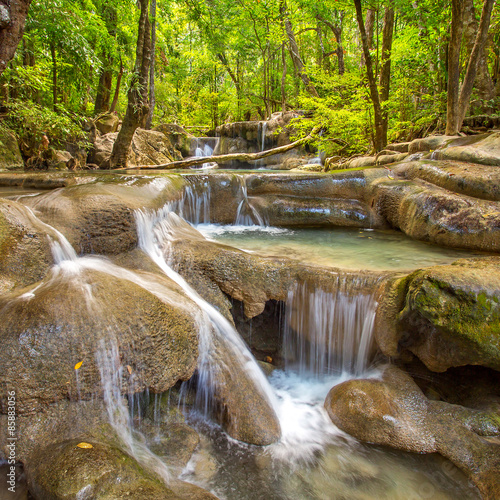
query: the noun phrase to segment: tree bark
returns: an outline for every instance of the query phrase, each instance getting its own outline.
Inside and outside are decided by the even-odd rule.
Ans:
[[[25,22],[31,2],[31,0],[0,0],[0,7],[2,15],[0,17],[0,76],[6,68],[9,61],[13,58],[18,44],[22,37],[24,32]]]
[[[488,67],[485,48],[483,48],[479,55],[475,87],[482,102],[479,107],[482,112],[491,111],[491,106],[484,103],[491,100],[495,97],[495,92],[493,80],[489,72]],[[475,9],[473,0],[465,0],[464,19],[464,39],[469,57],[473,50],[479,28],[478,21],[476,17]]]
[[[361,0],[354,0],[358,25],[360,31],[363,50],[371,100],[372,100],[374,111],[374,122],[375,128],[374,147],[377,152],[381,150],[385,147],[387,139],[387,130],[384,134],[384,123],[381,104],[376,80],[374,75],[372,61],[369,49],[368,40],[364,25],[362,13]]]
[[[373,9],[368,9],[366,13],[366,17],[364,26],[369,50],[373,49],[373,37],[374,31],[375,17],[376,11]],[[365,66],[365,56],[363,51],[361,59],[361,66]],[[363,45],[362,48],[363,50]]]
[[[51,43],[50,48],[52,63],[52,80],[53,108],[54,112],[57,112],[57,95],[58,91],[57,78],[57,57],[55,45]]]
[[[447,97],[447,118],[446,135],[456,135],[458,132],[458,111],[459,89],[460,67],[460,50],[463,31],[463,0],[452,0],[452,15],[450,39],[448,50],[448,74]]]
[[[149,130],[151,129],[156,99],[155,98],[155,62],[156,40],[156,0],[151,0],[151,17],[152,21],[151,30],[151,61],[150,65],[149,88],[149,110],[146,121],[145,128]]]
[[[117,78],[115,86],[115,91],[112,103],[110,109],[111,113],[115,112],[118,100],[122,77],[123,77],[124,70],[123,63],[122,59],[120,54],[120,69]]]
[[[298,140],[290,144],[283,146],[256,153],[238,153],[222,155],[202,157],[194,157],[182,160],[159,165],[151,165],[139,166],[136,168],[145,169],[180,169],[212,162],[219,163],[226,163],[232,161],[255,161],[270,156],[283,153],[295,148],[311,140],[312,136],[319,131],[319,127],[315,127],[308,136]]]
[[[114,144],[109,163],[110,168],[127,166],[130,147],[135,131],[140,125],[144,125],[145,119],[149,110],[148,95],[148,86],[149,70],[151,55],[151,28],[149,18],[149,0],[139,0],[141,12],[139,22],[135,67],[128,93],[128,104],[126,114],[123,120],[121,129]]]
[[[109,102],[110,102],[111,91],[112,81],[112,73],[111,68],[112,62],[112,58],[103,54],[103,58],[106,62],[106,67],[101,69],[97,92],[95,101],[94,110],[94,115],[97,115],[105,111],[108,111],[110,106]]]
[[[384,14],[383,39],[382,44],[382,63],[379,84],[380,82],[380,98],[382,107],[383,133],[384,148],[387,143],[388,115],[387,109],[384,109],[384,104],[389,100],[391,67],[391,58],[394,24],[394,9],[391,7],[386,7]]]
[[[292,25],[287,15],[287,6],[286,1],[282,1],[280,5],[280,13],[282,17],[285,28],[285,32],[288,40],[289,49],[294,66],[308,93],[314,97],[318,97],[317,90],[307,74],[305,70],[305,66],[300,56]]]
[[[458,132],[461,129],[469,104],[481,56],[484,50],[487,38],[493,6],[496,0],[485,0],[483,6],[481,17],[474,45],[470,55],[467,69],[460,93],[458,104],[457,121],[456,126]]]

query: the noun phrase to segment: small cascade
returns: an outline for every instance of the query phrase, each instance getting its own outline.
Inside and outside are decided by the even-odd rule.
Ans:
[[[234,223],[237,226],[252,226],[254,225],[263,226],[267,225],[262,217],[254,207],[249,199],[245,177],[237,175],[236,177],[240,185],[242,198],[238,206],[236,217]]]
[[[182,196],[179,200],[172,202],[169,206],[171,211],[175,212],[184,219],[194,225],[210,223],[210,214],[211,192],[209,180],[207,176],[196,176],[192,178],[189,176],[184,179],[189,183],[185,187]]]
[[[297,285],[289,291],[287,300],[283,342],[286,367],[306,376],[320,377],[337,373],[347,373],[359,375],[368,368],[373,340],[372,335],[377,303],[372,293],[367,289],[376,289],[376,283],[358,282],[350,275],[339,276],[336,291],[326,291],[320,288],[314,288],[306,283]]]
[[[169,254],[168,248],[179,226],[179,217],[171,212],[168,205],[156,212],[136,211],[136,217],[139,240],[139,246],[162,270],[165,274],[182,288],[187,297],[197,304],[204,313],[206,320],[199,333],[198,386],[197,400],[199,405],[208,415],[214,402],[214,395],[220,370],[228,369],[224,365],[225,360],[220,359],[216,345],[222,343],[224,349],[230,354],[232,362],[238,364],[230,369],[244,372],[247,378],[253,382],[254,389],[260,392],[263,399],[277,415],[278,405],[272,388],[247,347],[231,323],[218,311],[201,297],[165,260],[165,255]]]
[[[209,157],[213,156],[214,151],[217,146],[219,138],[208,137],[210,138],[196,138],[194,143],[192,151],[195,157]],[[201,168],[205,169],[209,168],[213,168],[215,164],[212,162],[206,162],[202,164]]]

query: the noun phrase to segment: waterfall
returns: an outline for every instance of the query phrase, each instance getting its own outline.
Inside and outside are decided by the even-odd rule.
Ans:
[[[206,326],[199,331],[199,357],[198,362],[199,386],[197,400],[208,413],[212,401],[221,361],[217,354],[214,342],[221,342],[227,348],[238,365],[233,368],[244,372],[247,378],[252,381],[255,389],[260,392],[262,397],[277,414],[277,401],[274,393],[268,381],[242,339],[231,323],[218,311],[201,297],[184,279],[168,265],[165,259],[170,241],[175,238],[175,233],[179,224],[179,217],[170,211],[170,207],[166,205],[163,209],[156,211],[136,211],[137,228],[139,239],[139,246],[159,267],[165,274],[182,288],[187,297],[197,304],[204,313],[206,318]]]
[[[171,202],[170,206],[170,210],[176,213],[184,219],[194,225],[205,224],[210,223],[210,214],[211,192],[210,184],[208,176],[197,176],[193,178],[189,177],[183,177],[188,183],[184,188],[181,198],[177,201]]]
[[[369,283],[356,283],[350,275],[338,277],[336,291],[326,291],[320,288],[313,288],[306,284],[298,284],[288,292],[283,341],[286,367],[297,371],[303,375],[311,375],[318,378],[325,375],[344,372],[358,375],[367,370],[373,341],[373,328],[377,303],[373,294],[367,291]],[[373,283],[371,288],[375,289],[377,284]]]
[[[237,175],[236,177],[240,185],[242,198],[238,206],[236,216],[234,223],[237,226],[251,226],[255,225],[262,226],[266,226],[264,220],[249,200],[245,177]]]
[[[213,138],[196,138],[196,143],[194,152],[194,156],[199,157],[211,157],[217,144],[217,139],[215,139],[214,147],[210,146],[209,142],[211,142]],[[209,162],[206,162],[202,164],[201,168],[205,169],[213,167],[213,163]]]

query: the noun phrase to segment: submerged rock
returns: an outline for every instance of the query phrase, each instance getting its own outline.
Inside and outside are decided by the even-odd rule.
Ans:
[[[347,381],[336,386],[329,392],[325,402],[325,407],[334,424],[346,432],[363,441],[389,446],[399,449],[420,453],[439,453],[450,460],[468,475],[487,499],[497,498],[500,491],[500,446],[486,441],[470,430],[463,422],[463,415],[472,413],[465,408],[441,402],[437,403],[428,400],[408,374],[394,367],[390,367],[385,371],[381,380],[368,379]],[[497,425],[496,432],[500,432]]]

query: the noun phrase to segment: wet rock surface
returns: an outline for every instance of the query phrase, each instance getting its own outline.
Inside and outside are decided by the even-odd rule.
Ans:
[[[325,402],[325,407],[335,425],[357,438],[370,443],[386,445],[403,450],[421,453],[439,453],[446,457],[465,472],[480,490],[484,498],[491,499],[496,498],[500,489],[500,446],[488,442],[464,425],[463,416],[470,412],[465,408],[441,402],[437,403],[428,400],[408,374],[395,367],[389,367],[384,373],[381,380],[351,380],[335,386],[329,393]]]
[[[77,274],[59,268],[37,287],[15,295],[2,297],[0,307],[2,322],[0,333],[2,343],[0,384],[5,388],[14,380],[24,380],[17,388],[17,413],[24,414],[35,412],[52,403],[63,399],[88,398],[102,393],[101,369],[116,362],[131,368],[119,375],[123,391],[138,392],[148,387],[157,392],[165,391],[180,379],[188,379],[194,373],[198,352],[197,325],[191,314],[196,308],[182,297],[166,278],[157,278],[153,285],[164,298],[160,299],[140,286],[130,281],[97,271],[83,271]],[[138,279],[151,280],[155,278],[143,273]],[[78,370],[73,367],[79,362],[84,362]],[[2,404],[4,408],[6,395],[2,393]]]
[[[74,439],[54,444],[37,452],[27,469],[28,483],[30,491],[38,498],[70,499],[85,498],[99,498],[113,500],[119,498],[128,497],[140,500],[149,500],[153,498],[160,500],[177,500],[181,498],[161,482],[144,471],[133,458],[121,450],[109,444],[89,439],[90,449],[78,447],[80,440]]]
[[[23,168],[24,164],[17,140],[14,134],[2,129],[0,132],[0,169],[19,169]]]
[[[4,293],[19,287],[23,287],[33,284],[46,276],[49,267],[53,261],[47,234],[42,227],[34,221],[25,207],[17,202],[0,199],[0,293]]]

